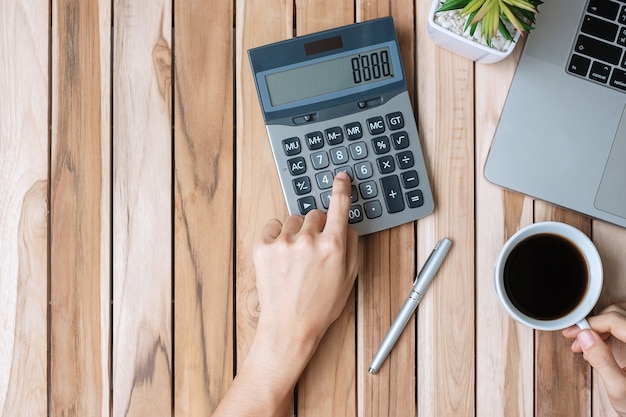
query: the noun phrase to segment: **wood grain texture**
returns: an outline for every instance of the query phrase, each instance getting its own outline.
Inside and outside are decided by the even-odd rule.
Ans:
[[[535,366],[536,408],[535,412],[537,416],[548,416],[553,415],[555,409],[559,409],[559,415],[566,416],[591,416],[591,370],[589,366],[583,359],[581,355],[572,355],[569,347],[571,342],[564,338],[560,332],[551,332],[535,331]],[[569,224],[577,228],[591,237],[591,219],[567,210],[561,209],[544,202],[537,200],[535,204],[535,222],[551,220]]]
[[[355,328],[355,299],[353,290],[341,315],[330,327],[298,383],[297,390],[297,407],[296,412],[298,416],[338,415],[345,416],[356,416],[356,374],[354,365],[356,360]],[[347,1],[338,4],[335,0],[295,0],[296,35],[298,36],[346,25],[354,22],[354,5]],[[334,10],[331,15],[327,10]]]
[[[113,415],[118,416],[170,416],[172,407],[172,152],[171,81],[171,1],[116,1],[114,5],[113,108],[113,344]]]
[[[376,376],[368,373],[369,365],[385,335],[411,290],[416,271],[416,246],[415,223],[409,223],[391,230],[364,237],[360,241],[360,270],[357,288],[357,338],[358,416],[407,416],[416,414],[415,391],[416,387],[415,362],[416,355],[415,334],[415,318],[411,320]],[[389,15],[393,16],[402,57],[409,95],[414,99],[415,74],[414,57],[415,40],[414,35],[414,1],[357,1],[357,21],[364,21]],[[417,108],[414,101],[414,114]]]
[[[42,416],[47,412],[47,316],[48,168],[48,90],[49,86],[48,67],[48,13],[47,2],[24,2],[18,1],[10,2],[2,1],[0,5],[0,131],[0,281],[0,416]]]
[[[233,255],[234,233],[233,198],[234,181],[233,164],[234,150],[233,113],[233,43],[232,34],[234,5],[232,1],[213,3],[195,1],[191,2],[176,2],[174,11],[176,32],[174,49],[176,58],[174,71],[175,169],[175,256],[175,362],[174,388],[175,394],[175,415],[180,416],[208,416],[214,410],[233,379],[234,360],[233,319]]]
[[[236,4],[236,114],[237,150],[236,237],[236,335],[237,367],[241,364],[248,351],[254,335],[259,309],[252,256],[254,244],[262,228],[269,219],[276,218],[283,220],[287,215],[286,208],[263,120],[247,55],[247,49],[281,40],[293,36],[293,2],[275,0],[264,2],[253,2],[238,0]]]
[[[422,263],[440,238],[449,237],[453,243],[450,252],[419,307],[417,340],[418,348],[418,387],[417,392],[418,416],[466,416],[474,414],[475,348],[474,317],[475,307],[475,255],[473,242],[475,238],[474,176],[467,173],[474,171],[474,76],[473,63],[434,46],[426,33],[426,24],[417,26],[417,87],[420,119],[418,126],[420,130],[437,206],[434,214],[418,222],[418,258]],[[417,2],[416,17],[418,21],[426,22],[430,2]]]
[[[600,254],[603,263],[604,279],[603,290],[595,309],[597,314],[611,304],[626,301],[626,264],[624,260],[624,248],[626,248],[626,234],[623,228],[600,221],[592,221],[592,238]],[[617,413],[612,409],[605,392],[604,384],[597,371],[592,372],[592,385],[593,389],[592,396],[593,416],[617,417]],[[620,366],[626,367],[626,345],[612,337],[608,342],[611,347]]]
[[[488,182],[484,175],[484,167],[491,143],[521,49],[518,47],[513,56],[496,64],[475,66],[475,88],[482,93],[477,95],[475,103],[476,125],[476,235],[481,237],[476,242],[476,416],[532,416],[534,412],[534,392],[532,388],[534,381],[534,333],[532,329],[519,324],[508,316],[496,297],[493,281],[493,269],[502,246],[517,230],[533,222],[533,199],[507,191]]]
[[[108,125],[110,121],[107,104],[111,98],[106,92],[110,75],[108,63],[101,62],[110,48],[108,8],[97,1],[56,1],[52,5],[52,103],[50,213],[50,406],[52,415],[108,415],[108,357],[109,299],[108,290],[110,283],[107,271],[108,231],[110,224],[107,207],[110,200],[108,185]]]

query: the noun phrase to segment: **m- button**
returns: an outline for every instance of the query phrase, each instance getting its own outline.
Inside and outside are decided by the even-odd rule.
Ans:
[[[384,122],[382,117],[381,116],[377,116],[366,120],[366,122],[368,129],[369,133],[373,135],[377,135],[383,133],[385,130]]]

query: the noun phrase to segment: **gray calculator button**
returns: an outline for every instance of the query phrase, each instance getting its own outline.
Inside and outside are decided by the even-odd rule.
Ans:
[[[311,184],[310,179],[308,176],[304,176],[292,180],[293,185],[294,187],[294,191],[295,191],[297,195],[302,195],[307,194],[311,192]]]
[[[419,190],[413,190],[406,193],[407,202],[409,207],[411,208],[415,208],[420,207],[424,204],[424,200],[422,191],[418,189]]]
[[[382,154],[386,153],[390,151],[390,145],[389,138],[386,136],[381,136],[372,139],[372,146],[375,154]]]
[[[379,217],[382,215],[382,206],[379,200],[372,200],[374,201],[369,201],[364,204],[365,213],[367,217],[367,218],[371,219]]]
[[[299,175],[300,175],[306,172],[306,163],[304,158],[302,157],[298,157],[287,160],[287,164],[290,172],[292,176]]]
[[[345,125],[344,128],[346,132],[346,136],[349,141],[353,140],[360,139],[363,135],[361,123],[357,121],[358,122],[353,122]]]
[[[396,130],[400,129],[404,127],[404,120],[403,116],[401,112],[394,112],[386,115],[387,123],[390,129],[392,130]]]
[[[398,178],[396,175],[391,175],[380,179],[382,190],[383,196],[384,196],[388,212],[391,213],[395,213],[404,210],[405,206],[403,201],[403,197]]]
[[[300,139],[297,137],[291,137],[293,138],[289,138],[282,141],[283,149],[285,153],[287,156],[291,156],[299,154],[301,152],[301,148]]]
[[[368,129],[369,133],[373,135],[377,135],[382,133],[385,131],[385,127],[383,119],[381,116],[377,116],[366,120],[366,122]]]
[[[317,174],[315,175],[317,184],[320,189],[328,189],[332,187],[333,179],[333,175],[331,171],[324,171]]]
[[[355,160],[358,160],[366,158],[368,154],[367,149],[365,142],[358,142],[354,143],[353,143],[349,146],[351,158]]]
[[[402,183],[404,187],[404,188],[409,189],[417,187],[419,184],[419,178],[417,172],[418,171],[412,170],[404,172],[401,175]]]
[[[338,165],[344,164],[348,162],[348,151],[346,147],[342,146],[340,147],[334,148],[330,150],[331,157],[333,164]]]
[[[325,168],[329,166],[329,159],[328,155],[326,151],[317,151],[319,152],[312,153],[310,156],[313,167],[317,170]]]
[[[389,155],[377,159],[377,161],[378,169],[381,174],[385,174],[393,172],[395,169],[395,165],[394,161],[393,156]]]
[[[361,206],[357,204],[351,206],[349,211],[348,214],[348,223],[352,224],[363,221],[363,211]]]
[[[401,152],[396,155],[398,163],[400,169],[406,169],[410,168],[414,166],[414,159],[413,155],[411,151],[403,151],[405,152]]]
[[[364,161],[364,162],[353,165],[356,173],[356,177],[361,180],[366,179],[372,177],[373,173],[372,164],[368,161]]]
[[[298,199],[298,204],[300,211],[301,215],[305,215],[310,211],[317,208],[315,200],[313,196],[307,196],[300,199]]]
[[[359,186],[360,192],[363,198],[365,199],[369,199],[377,196],[378,192],[378,189],[375,181],[368,181],[361,183]]]
[[[312,132],[305,135],[305,140],[309,149],[312,150],[316,150],[321,148],[324,146],[324,142],[322,132],[318,131],[314,132]]]
[[[409,145],[409,138],[407,132],[403,131],[399,132],[396,132],[390,135],[392,145],[393,145],[394,149],[399,150],[407,148]]]
[[[341,128],[339,127],[331,127],[333,128],[326,129],[325,132],[326,137],[328,144],[332,146],[335,145],[339,144],[343,142],[343,133]]]

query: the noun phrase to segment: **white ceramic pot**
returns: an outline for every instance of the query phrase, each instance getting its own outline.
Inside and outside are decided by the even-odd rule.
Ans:
[[[504,52],[476,42],[475,41],[459,35],[441,26],[434,22],[435,12],[440,6],[441,0],[433,0],[428,18],[428,32],[430,37],[434,43],[456,54],[464,57],[476,62],[488,64],[500,61],[510,55],[518,41],[520,36],[519,30],[514,37],[514,42],[511,42],[509,48]]]

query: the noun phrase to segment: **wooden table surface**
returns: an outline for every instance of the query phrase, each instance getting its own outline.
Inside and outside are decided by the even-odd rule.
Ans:
[[[414,223],[360,238],[360,275],[343,314],[331,328],[297,386],[293,412],[299,416],[612,416],[600,380],[558,332],[537,332],[516,324],[501,310],[493,291],[492,270],[499,248],[519,227],[550,218],[575,225],[593,238],[605,263],[605,286],[597,309],[626,298],[626,230],[495,187],[484,179],[483,166],[516,63],[516,56],[494,65],[478,65],[433,46],[426,32],[428,0],[218,0],[208,1],[136,0],[0,0],[0,416],[208,416],[225,393],[253,338],[258,311],[251,251],[262,225],[271,217],[284,218],[286,213],[246,54],[248,48],[298,35],[387,15],[394,16],[422,143],[436,199],[435,213]],[[368,363],[411,287],[413,276],[441,237],[453,239],[453,247],[421,305],[378,375],[367,374]],[[624,366],[625,348],[619,354]]]

